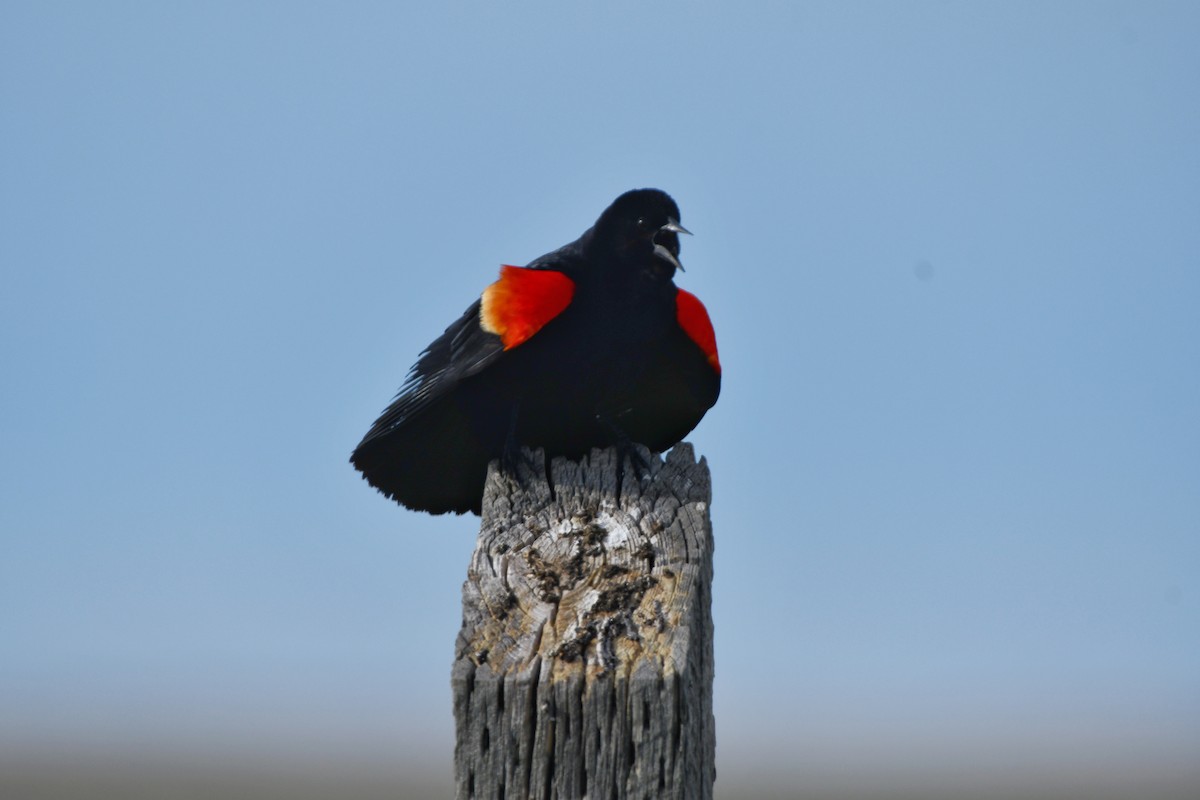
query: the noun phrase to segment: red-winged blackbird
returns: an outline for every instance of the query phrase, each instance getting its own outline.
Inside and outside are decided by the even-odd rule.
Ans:
[[[502,266],[499,278],[420,357],[397,396],[357,446],[350,460],[372,486],[409,508],[433,513],[479,511],[488,462],[499,457],[511,465],[523,446],[544,448],[547,456],[581,457],[594,447],[639,443],[658,453],[677,443],[696,426],[720,394],[720,367],[713,328],[702,302],[673,283],[679,255],[680,214],[674,201],[660,190],[643,189],[623,193],[579,239],[531,262],[527,267]]]

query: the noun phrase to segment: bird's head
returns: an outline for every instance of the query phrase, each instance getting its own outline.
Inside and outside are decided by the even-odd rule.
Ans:
[[[666,193],[656,189],[640,189],[627,192],[616,199],[602,214],[595,226],[595,241],[615,250],[614,255],[623,262],[650,270],[657,277],[670,280],[677,269],[684,270],[679,258],[680,249],[679,234],[689,232],[679,224],[680,213],[676,204]]]

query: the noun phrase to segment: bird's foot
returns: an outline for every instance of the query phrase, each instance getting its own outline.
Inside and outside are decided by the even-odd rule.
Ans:
[[[514,404],[511,411],[509,428],[500,457],[500,468],[503,473],[513,479],[522,491],[527,490],[543,475],[552,500],[556,496],[551,475],[550,458],[544,449],[533,449],[522,446],[519,441],[518,430],[519,404]]]
[[[617,478],[617,494],[619,500],[622,483],[626,473],[625,465],[627,461],[634,479],[640,484],[650,476],[650,461],[643,455],[644,449],[626,438],[615,445],[618,453]]]
[[[536,452],[515,444],[506,444],[501,454],[500,461],[500,467],[504,474],[513,479],[524,488],[528,479],[532,476],[536,476],[542,465],[536,457]]]
[[[512,447],[507,446],[503,449],[499,462],[501,472],[515,482],[522,491],[526,491],[544,478],[551,500],[556,496],[551,474],[550,459],[544,450],[527,448],[517,445]]]
[[[606,428],[612,438],[613,446],[617,452],[616,479],[616,500],[619,505],[627,472],[625,466],[628,462],[629,470],[638,484],[650,476],[650,463],[644,455],[645,449],[633,442],[625,432],[613,422],[600,414],[596,417],[601,425]]]

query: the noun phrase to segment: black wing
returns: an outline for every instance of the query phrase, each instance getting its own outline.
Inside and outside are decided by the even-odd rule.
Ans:
[[[496,359],[504,350],[500,337],[484,330],[480,325],[480,301],[477,301],[437,339],[426,348],[410,371],[394,400],[377,420],[360,443],[359,448],[417,418],[428,408],[466,378],[477,373]]]
[[[351,461],[373,487],[409,508],[435,513],[480,511],[483,482],[489,461],[495,457],[492,444],[478,436],[471,418],[454,394],[463,381],[486,367],[504,352],[500,338],[481,329],[479,322],[479,302],[475,303],[422,353],[393,402],[377,420],[351,455]]]
[[[480,317],[481,301],[477,301],[421,354],[391,405],[380,416],[355,449],[350,460],[372,486],[409,508],[437,513],[479,511],[488,462],[500,455],[509,421],[502,408],[482,416],[471,399],[473,377],[490,367],[506,353],[501,337],[483,329]],[[579,254],[577,242],[534,260],[529,269],[557,269]]]

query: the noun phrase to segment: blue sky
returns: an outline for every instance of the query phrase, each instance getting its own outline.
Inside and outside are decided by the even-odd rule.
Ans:
[[[0,11],[0,403],[0,742],[10,748],[262,748],[263,754],[450,761],[448,674],[475,520],[408,513],[371,492],[346,463],[350,449],[391,397],[418,353],[509,263],[523,263],[576,237],[620,191],[654,185],[674,195],[689,229],[680,284],[704,299],[716,326],[725,378],[721,400],[691,437],[715,476],[718,767],[724,783],[758,773],[784,785],[841,785],[863,769],[936,774],[950,756],[964,771],[1197,775],[1189,757],[1200,749],[1200,221],[1200,12],[1188,3],[881,3],[577,4],[49,3],[6,3]]]

